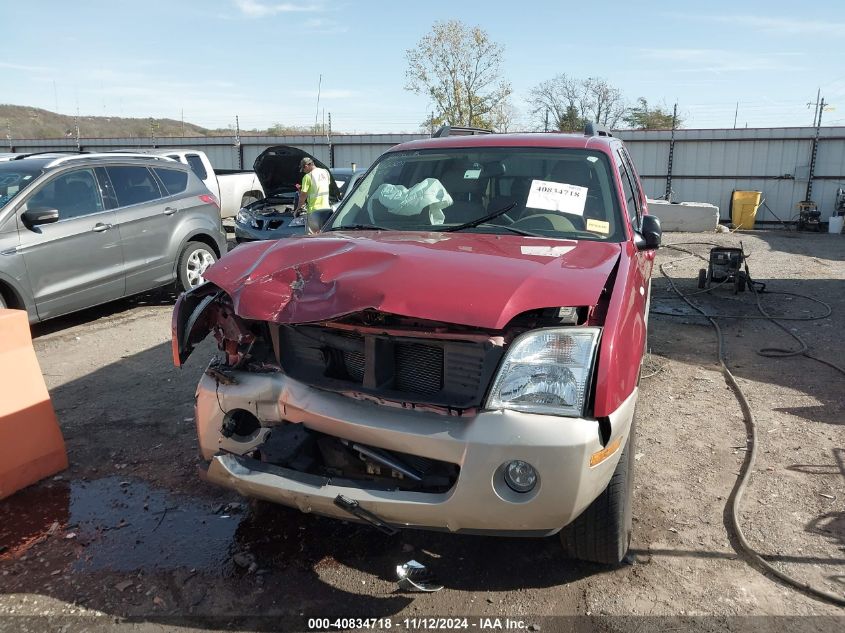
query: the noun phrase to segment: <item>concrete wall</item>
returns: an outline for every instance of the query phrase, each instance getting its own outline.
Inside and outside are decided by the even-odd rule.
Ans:
[[[720,207],[722,220],[730,219],[730,198],[733,190],[761,190],[768,209],[762,206],[756,219],[765,222],[787,221],[796,214],[796,203],[805,198],[814,128],[789,128],[676,130],[672,175],[673,201],[704,202]],[[245,168],[250,168],[255,158],[268,146],[280,144],[293,145],[306,150],[332,166],[350,166],[353,161],[361,168],[369,167],[382,152],[399,143],[425,137],[420,134],[372,134],[368,135],[340,135],[332,138],[331,152],[325,136],[241,136],[239,148],[232,137],[155,139],[157,147],[194,147],[205,151],[216,168],[238,168],[241,159]],[[830,216],[834,208],[836,188],[845,186],[845,127],[828,127],[821,130],[816,163],[812,197],[818,204],[824,220]],[[670,131],[629,131],[615,132],[628,146],[650,199],[665,195],[670,136]],[[120,139],[80,139],[81,148],[92,151],[151,146],[150,138],[124,138]],[[76,149],[75,138],[44,140],[12,140],[10,151],[27,152],[54,149]]]

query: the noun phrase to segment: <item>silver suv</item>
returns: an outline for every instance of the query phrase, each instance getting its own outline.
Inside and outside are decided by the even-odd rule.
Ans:
[[[188,167],[169,159],[142,155],[48,153],[23,155],[0,161],[0,306],[26,309],[32,323],[174,283],[183,291],[201,284],[205,270],[226,252],[226,240],[221,224],[218,201]]]

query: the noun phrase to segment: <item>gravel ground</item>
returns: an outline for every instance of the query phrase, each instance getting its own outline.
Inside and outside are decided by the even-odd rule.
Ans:
[[[35,327],[35,348],[65,434],[71,469],[0,503],[0,630],[94,630],[118,623],[128,630],[309,629],[308,617],[388,618],[400,629],[405,618],[470,615],[469,628],[495,629],[496,622],[478,618],[510,617],[531,630],[688,630],[843,630],[845,610],[799,593],[752,568],[735,549],[725,506],[746,455],[746,432],[739,406],[717,367],[714,330],[674,295],[667,279],[655,268],[649,350],[639,401],[632,564],[612,569],[562,559],[556,539],[500,539],[408,531],[391,538],[367,528],[250,503],[199,481],[192,413],[192,393],[212,347],[207,341],[182,371],[171,367],[169,333],[173,296],[158,292]],[[796,343],[767,320],[722,320],[728,363],[749,400],[758,423],[759,456],[740,517],[750,543],[782,570],[826,591],[845,596],[845,376],[804,356],[773,360],[757,354],[760,347],[789,347]],[[829,303],[834,313],[825,320],[782,322],[805,340],[813,354],[843,365],[845,321],[845,240],[836,236],[773,231],[748,234],[667,234],[665,243],[712,242],[745,246],[752,275],[770,290],[803,293]],[[434,594],[409,594],[396,590],[394,567],[412,558],[429,565],[446,588]],[[753,294],[719,288],[691,298],[711,313],[757,315]],[[665,247],[656,258],[684,293],[694,292],[700,259]],[[792,295],[763,294],[760,301],[771,314],[805,317],[824,312],[822,306]],[[409,620],[403,628],[435,628],[420,621]],[[709,245],[682,246],[706,256]],[[551,619],[587,615],[593,619]]]

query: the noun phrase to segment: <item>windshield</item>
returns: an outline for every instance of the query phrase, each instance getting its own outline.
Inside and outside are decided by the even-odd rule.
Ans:
[[[357,185],[351,195],[342,202],[328,230],[358,227],[408,231],[433,231],[456,230],[490,233],[513,233],[546,237],[622,241],[625,237],[608,159],[603,153],[584,149],[484,147],[387,153]]]
[[[9,161],[5,162],[0,162],[0,209],[14,198],[39,176],[42,172],[40,163],[36,165],[30,162],[22,161]]]

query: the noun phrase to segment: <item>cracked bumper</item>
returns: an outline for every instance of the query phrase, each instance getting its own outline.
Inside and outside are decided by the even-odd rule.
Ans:
[[[344,495],[393,525],[470,532],[492,532],[508,534],[552,534],[578,516],[606,487],[628,436],[637,396],[635,390],[610,417],[612,431],[610,442],[621,437],[620,449],[593,468],[589,457],[603,448],[596,420],[548,416],[509,411],[481,411],[470,417],[454,417],[378,404],[308,387],[280,373],[266,374],[231,372],[238,384],[220,385],[205,374],[197,389],[196,417],[200,448],[209,465],[206,479],[244,494],[323,515],[353,521],[352,517],[332,503],[338,494]],[[372,446],[458,464],[461,472],[452,490],[441,494],[364,488],[349,480],[332,480],[268,465],[233,453],[238,449],[219,434],[225,412],[235,409],[249,410],[267,427],[286,422],[302,424],[315,431]],[[516,493],[507,487],[502,476],[502,466],[515,458],[533,464],[539,475],[538,485],[529,493]]]

